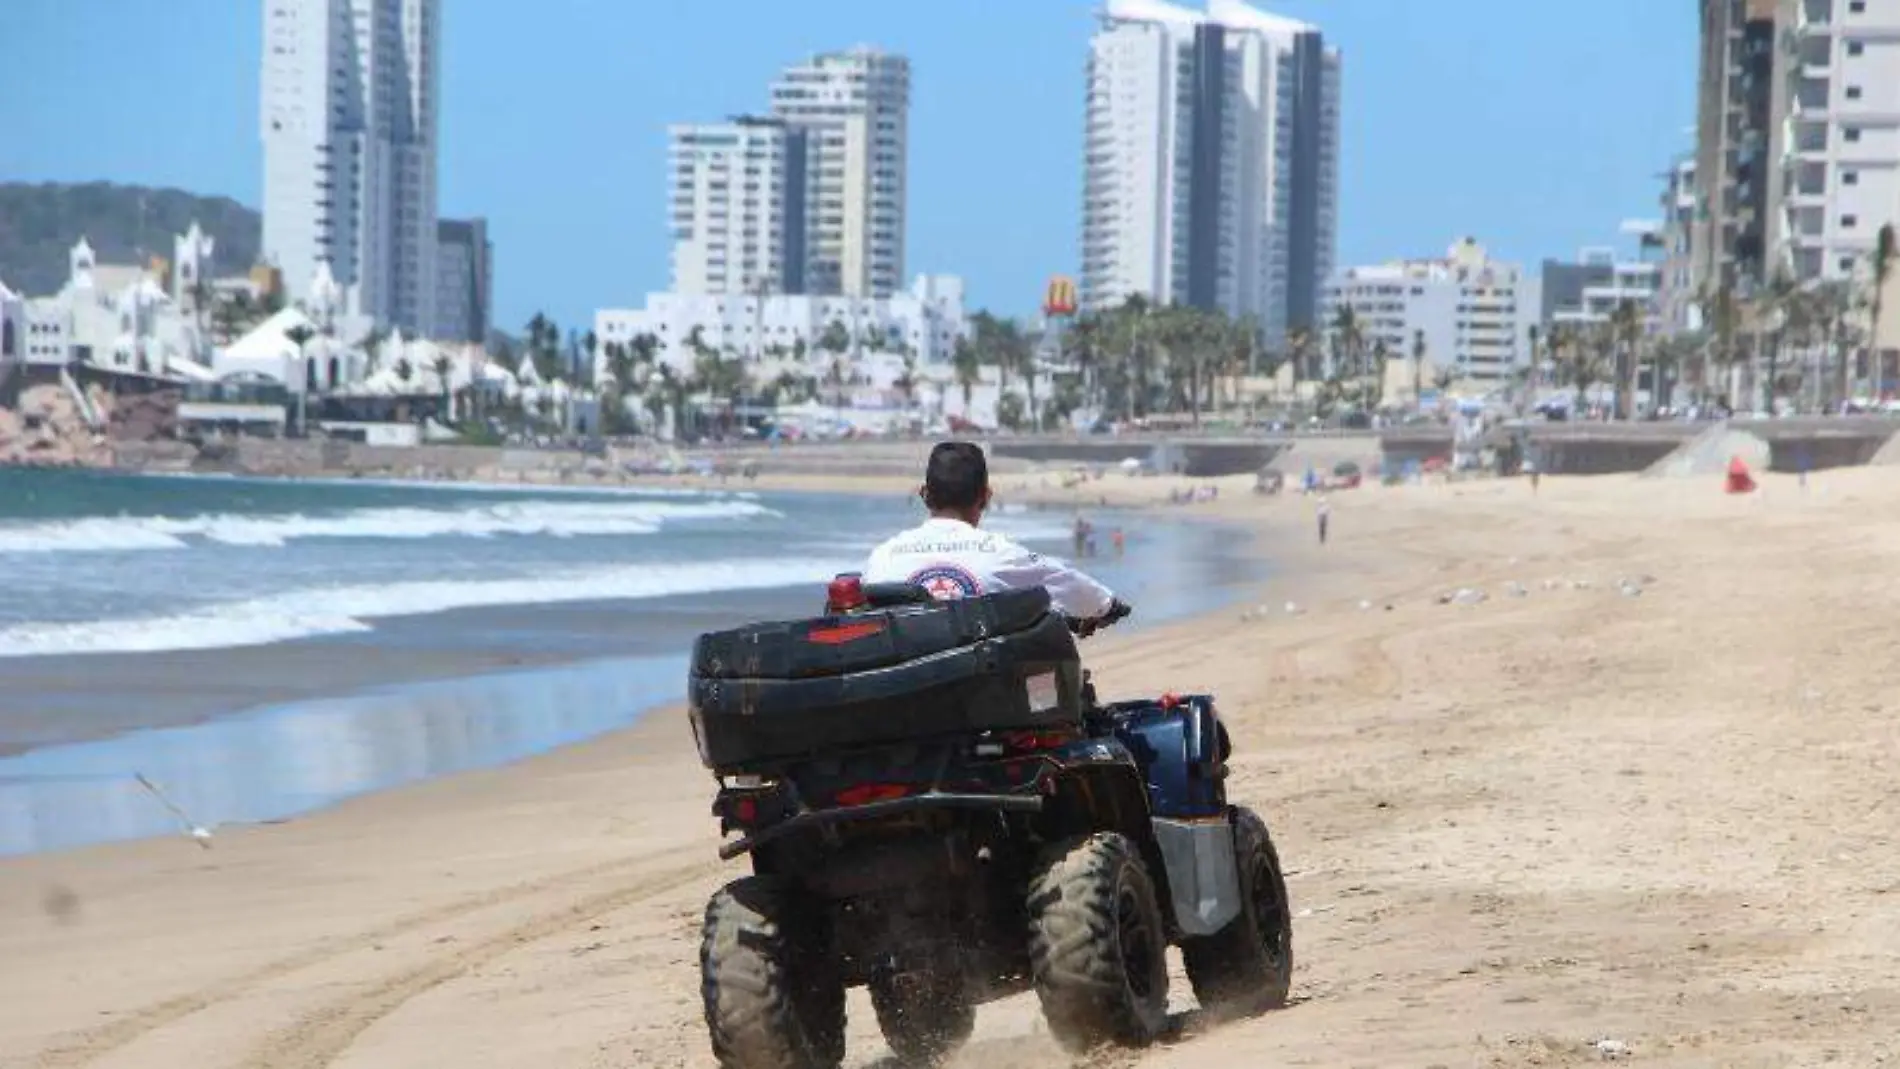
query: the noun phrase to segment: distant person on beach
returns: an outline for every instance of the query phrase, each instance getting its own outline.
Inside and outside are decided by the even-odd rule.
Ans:
[[[1079,513],[1075,519],[1073,530],[1073,554],[1078,557],[1086,555],[1088,549],[1090,533],[1090,526]]]
[[[1318,500],[1316,511],[1318,542],[1323,545],[1327,542],[1329,531],[1330,505],[1328,499],[1322,494]]]
[[[1535,495],[1539,488],[1540,472],[1534,459],[1528,456],[1523,460],[1522,469],[1529,478],[1531,489]]]
[[[1125,547],[1124,531],[1120,528],[1115,528],[1112,532],[1111,539],[1115,555],[1118,559],[1124,555]]]

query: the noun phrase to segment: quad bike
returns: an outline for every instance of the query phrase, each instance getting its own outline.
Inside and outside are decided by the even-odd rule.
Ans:
[[[1281,867],[1264,821],[1224,797],[1228,738],[1208,696],[1097,704],[1074,641],[1127,613],[1081,622],[1056,614],[1041,588],[940,602],[911,585],[864,585],[848,574],[832,581],[824,617],[702,635],[695,645],[690,681],[692,725],[701,758],[722,782],[713,809],[727,835],[722,858],[750,854],[754,874],[728,883],[706,906],[701,947],[702,992],[713,1052],[725,1069],[833,1069],[844,1057],[846,988],[864,985],[891,1050],[908,1063],[938,1060],[969,1037],[979,1003],[1034,988],[1052,1034],[1066,1049],[1148,1044],[1168,1027],[1166,948],[1176,944],[1203,1007],[1246,1013],[1284,1004],[1292,970],[1290,911]]]

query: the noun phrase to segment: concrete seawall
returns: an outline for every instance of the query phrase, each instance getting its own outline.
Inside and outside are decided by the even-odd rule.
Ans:
[[[991,439],[986,442],[993,470],[1003,474],[1074,465],[1112,468],[1132,458],[1155,470],[1203,478],[1252,473],[1269,466],[1292,477],[1351,461],[1370,474],[1451,456],[1454,438],[1446,427],[1403,427],[1377,434],[1296,436],[1101,436]],[[374,446],[344,441],[241,439],[197,449],[181,441],[114,442],[115,462],[122,467],[286,475],[358,474],[398,477],[547,477],[600,465],[601,460],[578,452],[460,445]],[[1728,448],[1708,437],[1721,423],[1536,423],[1520,428],[1542,471],[1554,475],[1701,472],[1715,455],[1725,466]],[[1766,467],[1785,472],[1900,461],[1900,448],[1891,447],[1900,421],[1881,417],[1808,417],[1774,420],[1733,420],[1723,432],[1739,435],[1732,443],[1756,466],[1761,455],[1751,441],[1766,443]],[[684,456],[731,472],[750,462],[763,472],[820,475],[914,475],[922,469],[933,440],[778,444],[750,443],[681,451]],[[1493,447],[1507,443],[1512,429],[1495,432]]]
[[[1713,428],[1725,426],[1728,433],[1744,436],[1732,444],[1755,459],[1762,455],[1747,443],[1750,438],[1766,445],[1765,466],[1781,472],[1870,464],[1900,429],[1900,421],[1883,416],[1734,419],[1724,425],[1702,422],[1568,423],[1530,423],[1520,429],[1542,472],[1554,475],[1588,475],[1669,471],[1681,460],[1691,469],[1698,466],[1689,453],[1715,449],[1706,437]],[[1452,455],[1453,437],[1448,428],[1407,428],[1392,429],[1381,436],[1381,453],[1388,466]],[[1486,443],[1496,447],[1509,441],[1514,429],[1496,430]]]

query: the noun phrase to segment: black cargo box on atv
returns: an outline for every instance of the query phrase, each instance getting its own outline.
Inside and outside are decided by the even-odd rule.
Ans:
[[[703,635],[695,642],[689,678],[690,719],[703,763],[720,774],[766,771],[814,754],[949,734],[1005,729],[1037,729],[1078,724],[1082,714],[1080,662],[1066,619],[1052,610],[1046,589],[1037,588],[851,615],[757,625]]]

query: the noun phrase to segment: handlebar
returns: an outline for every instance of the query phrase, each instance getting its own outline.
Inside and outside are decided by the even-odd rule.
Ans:
[[[1067,618],[1068,628],[1079,638],[1087,638],[1100,629],[1114,625],[1132,614],[1134,608],[1118,599],[1113,601],[1109,609],[1100,616],[1087,619],[1072,617]]]

